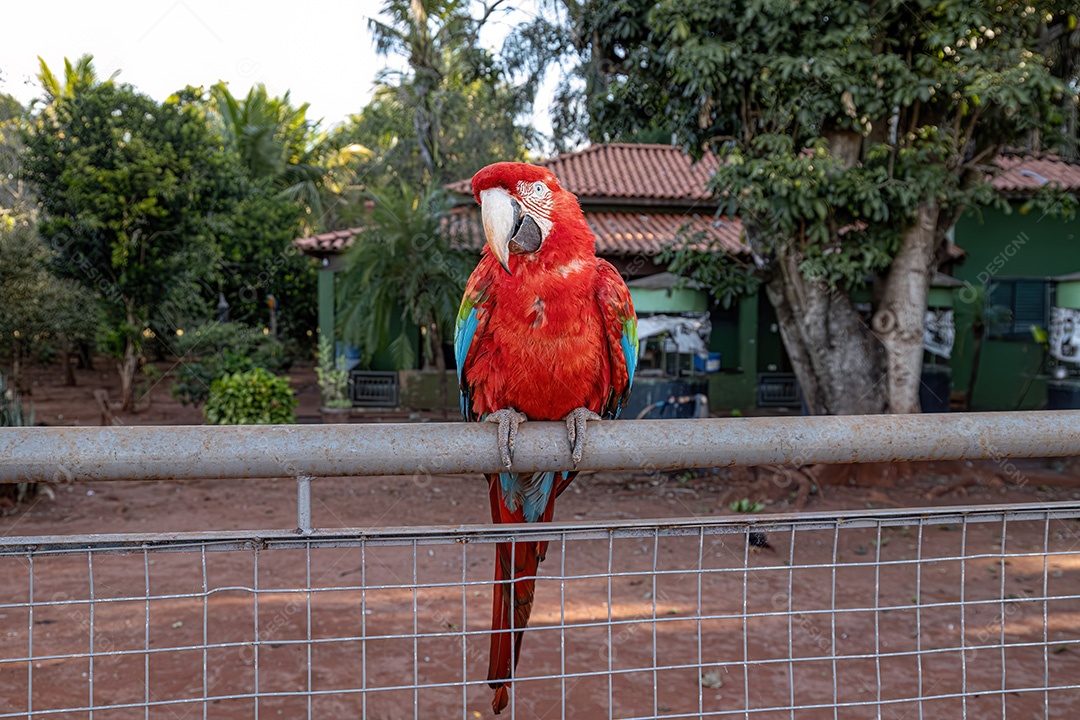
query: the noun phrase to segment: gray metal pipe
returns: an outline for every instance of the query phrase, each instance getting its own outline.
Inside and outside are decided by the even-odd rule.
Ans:
[[[481,423],[250,426],[37,427],[0,429],[0,481],[208,479],[242,477],[412,475],[500,472],[495,425]],[[743,465],[882,462],[988,458],[1080,456],[1080,411],[1033,412],[618,421],[590,422],[580,470],[651,470]],[[521,426],[514,452],[514,471],[573,470],[564,423],[527,422]]]

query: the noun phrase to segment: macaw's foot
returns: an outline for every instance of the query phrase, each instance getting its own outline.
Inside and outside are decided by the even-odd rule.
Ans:
[[[500,453],[503,464],[508,470],[511,468],[514,444],[519,424],[528,419],[525,415],[513,409],[502,409],[488,415],[485,420],[499,425],[498,441]]]
[[[580,461],[583,454],[586,425],[587,420],[602,420],[598,414],[584,407],[580,407],[574,410],[564,418],[567,426],[569,440],[572,450],[572,457],[575,467]]]

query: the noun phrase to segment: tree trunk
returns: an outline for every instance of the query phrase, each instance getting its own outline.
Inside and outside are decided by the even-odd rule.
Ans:
[[[61,354],[63,381],[64,385],[70,387],[76,386],[76,379],[73,366],[71,361],[72,345],[71,340],[65,337],[61,342]]]
[[[440,403],[445,417],[447,415],[448,401],[448,385],[446,377],[446,363],[441,336],[437,320],[430,326],[434,328],[429,334],[433,347],[433,353],[435,366],[439,379],[439,393]]]
[[[77,369],[94,370],[93,353],[93,348],[89,342],[85,341],[79,341],[77,348]]]
[[[967,412],[972,410],[972,406],[976,384],[978,377],[985,330],[985,323],[981,320],[977,318],[973,325],[973,340],[972,363],[967,392],[965,394],[965,401],[964,408]]]
[[[872,322],[873,329],[885,347],[888,409],[893,413],[916,413],[920,411],[919,390],[921,383],[925,318],[930,275],[935,251],[939,210],[936,205],[925,203],[919,208],[915,224],[906,231],[900,251],[894,259],[886,278],[882,297]]]
[[[125,411],[133,411],[134,403],[134,387],[135,377],[138,367],[138,355],[134,339],[129,337],[126,341],[123,359],[117,363],[121,381],[121,409]]]
[[[20,386],[22,366],[22,344],[20,338],[15,338],[13,345],[13,356],[12,369],[10,381],[10,386],[18,390]]]
[[[438,137],[433,124],[432,114],[428,106],[431,94],[434,89],[433,85],[425,78],[416,80],[416,89],[414,95],[415,107],[413,121],[414,127],[417,137],[421,159],[429,174],[429,179],[437,178],[438,162],[436,158]]]
[[[133,304],[129,301],[127,309],[127,316],[125,346],[124,355],[121,361],[117,363],[121,381],[121,410],[130,411],[134,409],[134,384],[138,366],[139,353],[134,334],[138,326]]]
[[[794,257],[777,258],[778,271],[766,286],[766,292],[777,313],[779,329],[810,414],[873,414],[885,411],[885,390],[882,383],[882,354],[880,345],[856,310],[849,296],[829,289],[824,283],[807,280],[800,274]]]

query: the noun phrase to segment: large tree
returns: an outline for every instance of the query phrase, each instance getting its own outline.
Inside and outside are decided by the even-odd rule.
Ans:
[[[781,335],[812,413],[917,412],[928,279],[947,252],[947,235],[964,209],[998,202],[987,181],[996,156],[1011,148],[1039,148],[1040,139],[1055,136],[1070,142],[1067,118],[1076,111],[1076,9],[1065,2],[847,2],[843,0],[722,0],[697,4],[627,0],[615,12],[600,2],[578,5],[576,33],[587,56],[605,76],[602,90],[586,100],[591,137],[616,138],[659,127],[672,131],[691,152],[715,151],[723,161],[712,183],[724,213],[741,217],[755,262],[748,269],[735,266],[730,258],[686,248],[674,257],[677,268],[707,281],[718,296],[762,282],[778,316]],[[870,312],[858,308],[851,293],[864,286],[872,290]],[[1054,73],[1064,68],[1073,76],[1063,78]]]
[[[250,178],[257,182],[267,181],[286,199],[295,203],[300,212],[305,231],[317,231],[323,227],[328,204],[339,191],[339,186],[350,178],[355,162],[371,154],[364,147],[347,142],[339,143],[339,138],[319,131],[319,123],[308,119],[308,103],[293,106],[288,92],[282,97],[271,96],[263,84],[255,84],[243,98],[235,97],[224,82],[211,87],[212,102],[227,149],[237,153]]]
[[[27,115],[25,108],[12,97],[0,94],[0,354],[10,358],[10,379],[17,387],[20,383],[23,360],[27,355],[53,343],[59,344],[66,383],[74,385],[74,373],[69,361],[72,343],[94,338],[97,320],[96,313],[85,311],[93,299],[73,281],[55,277],[50,270],[53,253],[38,235],[36,225],[36,199],[24,181],[21,160],[23,148],[21,138]]]
[[[341,215],[358,163],[371,154],[365,148],[337,135],[324,134],[307,116],[308,104],[293,106],[288,92],[282,97],[271,96],[262,84],[254,85],[244,97],[237,97],[221,82],[210,89],[211,114],[229,152],[237,157],[245,176],[237,186],[238,204],[229,229],[218,236],[223,258],[219,289],[230,305],[230,319],[264,327],[268,314],[267,300],[271,295],[277,300],[280,333],[293,340],[310,342],[310,334],[316,326],[314,303],[316,276],[315,267],[291,245],[293,238],[334,226]]]
[[[214,235],[227,225],[235,204],[234,160],[220,152],[221,140],[211,133],[202,104],[190,93],[180,93],[163,104],[111,80],[80,83],[58,92],[43,62],[42,75],[47,101],[33,117],[26,135],[25,173],[39,193],[41,235],[56,250],[55,269],[94,293],[107,326],[103,346],[117,357],[125,410],[132,408],[134,383],[144,343],[154,338],[153,326],[175,331],[174,321],[207,280],[214,277],[219,251]],[[88,60],[74,65],[92,68]]]
[[[519,122],[531,96],[508,81],[507,71],[499,59],[481,46],[479,38],[482,28],[496,13],[503,0],[485,4],[463,0],[385,0],[381,15],[386,21],[373,19],[370,24],[379,54],[398,57],[406,62],[405,69],[385,69],[380,75],[374,99],[343,131],[343,136],[371,148],[375,155],[368,169],[378,179],[387,178],[417,186],[435,185],[467,177],[491,161],[523,159],[525,148],[539,136],[524,122]]]
[[[63,366],[65,383],[74,385],[74,375],[69,360],[74,343],[81,340],[93,340],[97,327],[97,316],[93,309],[93,297],[72,280],[54,277],[49,267],[54,252],[38,237],[31,215],[14,215],[0,207],[0,354],[10,359],[10,380],[17,386],[21,383],[22,367],[27,357],[47,344],[59,349]]]

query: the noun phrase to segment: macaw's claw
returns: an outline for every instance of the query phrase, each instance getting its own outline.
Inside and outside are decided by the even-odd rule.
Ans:
[[[583,454],[586,424],[588,420],[602,420],[598,414],[582,406],[574,410],[564,418],[567,426],[569,440],[572,450],[572,457],[575,468],[581,460]]]
[[[501,458],[504,466],[509,470],[512,464],[513,449],[519,424],[528,419],[525,415],[513,409],[501,409],[487,416],[485,421],[495,423],[499,425],[498,441]]]

